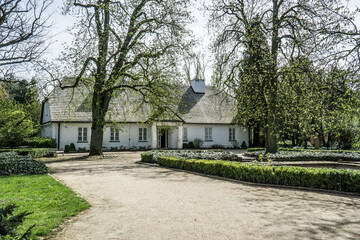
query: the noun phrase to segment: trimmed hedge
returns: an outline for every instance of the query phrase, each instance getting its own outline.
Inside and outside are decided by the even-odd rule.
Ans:
[[[56,152],[56,149],[46,148],[25,148],[23,149],[0,149],[0,153],[5,152],[15,152],[19,154],[24,156],[29,155],[33,158],[48,157],[49,157],[55,156]]]
[[[236,154],[221,150],[157,150],[153,151],[150,151],[142,154],[142,160],[143,162],[152,163],[156,163],[159,156],[178,157],[186,159],[199,159],[220,160],[237,161],[239,160]]]
[[[219,176],[237,180],[257,183],[307,187],[314,188],[360,193],[360,171],[351,170],[333,169],[307,168],[288,166],[279,166],[265,165],[253,163],[245,163],[222,161],[218,160],[212,161],[206,160],[184,159],[173,157],[168,157],[160,156],[157,163],[161,166],[186,170],[201,173]]]
[[[35,137],[27,141],[27,145],[28,145],[33,148],[55,148],[57,147],[56,140],[51,138]]]
[[[49,172],[48,168],[46,167],[44,163],[37,161],[33,160],[33,158],[29,155],[23,156],[18,154],[14,152],[7,152],[3,153],[0,153],[0,175],[24,174],[44,174]]]

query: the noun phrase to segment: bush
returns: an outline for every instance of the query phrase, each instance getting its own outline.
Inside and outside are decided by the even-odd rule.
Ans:
[[[187,159],[183,159],[175,157],[158,156],[158,164],[162,166],[187,170],[206,174],[215,175],[232,179],[258,183],[294,186],[298,186],[316,188],[332,190],[352,192],[360,193],[360,172],[352,170],[334,169],[305,168],[289,166],[278,166],[249,163],[230,162],[215,160],[217,161]]]
[[[190,149],[194,149],[195,147],[194,142],[190,141],[189,143],[189,147]]]
[[[244,140],[241,145],[241,149],[246,149],[247,147],[247,146]]]
[[[15,152],[23,156],[29,155],[33,158],[48,157],[50,157],[55,156],[56,152],[56,149],[42,148],[25,148],[21,149],[0,149],[0,153],[3,152]]]
[[[183,149],[189,149],[190,147],[189,148],[189,143],[183,143]]]
[[[27,229],[24,234],[20,235],[17,234],[17,230],[18,228],[24,221],[28,215],[33,214],[31,213],[26,211],[15,214],[14,215],[14,211],[18,208],[15,204],[9,204],[3,207],[0,207],[0,239],[8,239],[27,240],[31,238],[31,230],[35,225],[32,226]]]
[[[214,149],[222,149],[226,148],[222,145],[218,144],[215,144],[211,145],[211,148]]]
[[[70,145],[65,145],[64,149],[64,153],[69,153],[70,151]]]
[[[27,145],[34,148],[55,148],[57,147],[56,140],[51,138],[49,138],[35,137],[35,138],[28,140],[27,141]]]
[[[193,142],[194,143],[194,147],[198,149],[199,147],[200,149],[203,144],[205,142],[201,139],[197,138],[195,138]]]
[[[74,143],[71,143],[70,146],[70,152],[76,152],[76,148]]]
[[[45,165],[44,163],[37,161],[33,160],[33,158],[29,155],[23,156],[18,154],[14,152],[7,152],[3,153],[0,153],[0,175],[24,174],[43,174],[48,173],[48,169]]]
[[[226,151],[224,151],[221,149],[217,149],[215,150],[177,150],[155,151],[151,151],[144,153],[141,155],[142,159],[143,162],[154,163],[156,163],[159,156],[178,157],[186,159],[199,159],[220,160],[237,161],[238,159],[237,155]]]
[[[238,141],[234,140],[235,141],[231,141],[231,143],[234,149],[235,149],[239,148],[239,144]]]

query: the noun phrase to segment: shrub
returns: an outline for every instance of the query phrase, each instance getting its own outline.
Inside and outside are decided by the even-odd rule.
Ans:
[[[222,145],[218,144],[215,144],[211,145],[211,148],[214,149],[221,149],[226,148]]]
[[[234,149],[235,147],[235,149],[239,148],[239,145],[238,141],[234,140],[235,141],[231,141],[231,143]]]
[[[331,169],[307,168],[287,166],[277,166],[252,163],[246,163],[219,161],[220,160],[212,161],[206,160],[184,159],[174,157],[158,156],[158,164],[162,166],[187,170],[206,174],[215,175],[232,179],[258,183],[294,186],[298,186],[316,188],[332,190],[352,192],[360,192],[360,171],[338,169]]]
[[[27,145],[34,148],[55,148],[57,147],[56,140],[51,138],[35,137],[27,141]]]
[[[41,174],[48,173],[48,169],[45,165],[44,163],[37,161],[33,160],[31,156],[29,155],[23,156],[18,154],[14,152],[7,152],[3,153],[0,153],[0,175],[24,174]]]
[[[247,147],[247,146],[244,140],[241,145],[241,149],[246,149]]]
[[[194,147],[198,149],[199,147],[200,149],[203,144],[205,142],[201,139],[197,138],[195,138],[193,142],[194,143]]]
[[[189,145],[189,143],[183,143],[183,149],[187,149],[190,148]]]
[[[48,157],[50,157],[55,156],[56,152],[56,149],[42,148],[24,148],[22,149],[0,149],[0,153],[3,152],[15,152],[19,154],[24,156],[29,155],[33,158]]]
[[[69,153],[70,151],[70,145],[65,145],[64,149],[64,153]]]
[[[27,216],[33,213],[26,211],[15,214],[14,215],[14,211],[18,208],[15,204],[9,204],[3,207],[0,207],[0,239],[8,239],[27,240],[31,238],[31,229],[36,225],[33,225],[26,230],[24,234],[20,235],[17,234],[17,230],[19,226],[23,223]]]
[[[141,155],[142,159],[143,162],[154,163],[156,163],[159,156],[178,157],[186,159],[199,159],[220,160],[237,161],[238,159],[237,155],[229,152],[217,149],[215,150],[177,150],[155,151],[151,151],[144,153]]]
[[[195,147],[194,142],[190,141],[189,143],[189,147],[190,149],[194,149]]]
[[[74,143],[71,143],[70,146],[70,152],[76,152],[76,148]]]

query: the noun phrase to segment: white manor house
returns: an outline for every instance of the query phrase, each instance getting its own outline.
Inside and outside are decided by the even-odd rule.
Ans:
[[[150,124],[146,124],[146,114],[142,114],[141,110],[131,107],[132,103],[136,101],[136,97],[120,96],[113,97],[111,106],[106,117],[109,121],[104,131],[103,148],[108,149],[182,149],[184,143],[188,143],[197,138],[204,140],[203,148],[209,148],[214,145],[221,145],[225,147],[232,147],[237,144],[241,145],[244,141],[248,147],[249,141],[249,130],[235,124],[235,113],[234,102],[213,87],[205,86],[204,80],[192,80],[191,86],[183,87],[177,111],[178,119],[164,120]],[[56,139],[58,149],[63,150],[65,146],[74,143],[77,149],[89,149],[91,136],[91,98],[89,92],[82,93],[78,90],[56,88],[49,97],[42,103],[42,114],[41,118],[42,136]]]

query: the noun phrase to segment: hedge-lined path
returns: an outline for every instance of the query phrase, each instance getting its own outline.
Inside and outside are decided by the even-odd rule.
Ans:
[[[80,194],[93,205],[90,209],[71,220],[57,236],[56,239],[239,239],[360,239],[360,198],[355,196],[337,195],[325,193],[266,187],[239,183],[168,169],[136,163],[140,158],[140,154],[136,152],[125,152],[121,153],[110,153],[108,158],[88,161],[81,159],[70,161],[53,162],[48,164],[54,171],[53,176],[60,180]]]

